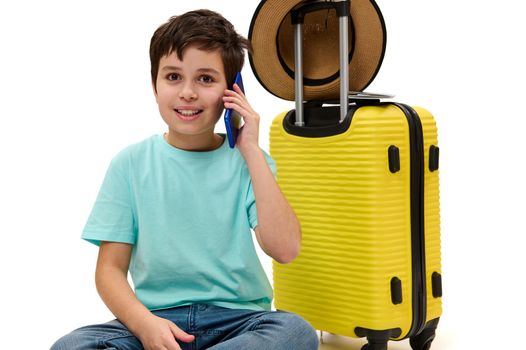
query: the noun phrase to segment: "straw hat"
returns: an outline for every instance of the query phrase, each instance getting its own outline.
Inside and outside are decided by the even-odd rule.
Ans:
[[[313,2],[313,0],[262,0],[255,12],[249,30],[249,38],[253,47],[253,52],[249,57],[252,70],[259,81],[269,92],[283,99],[294,100],[294,28],[291,22],[290,11],[301,3]],[[322,9],[305,15],[303,27],[303,52],[304,94],[305,100],[322,99],[339,99],[339,22],[335,10]],[[349,21],[349,90],[354,91],[361,91],[369,85],[376,75],[381,65],[384,56],[386,39],[385,25],[380,11],[374,0],[351,0],[351,17]]]

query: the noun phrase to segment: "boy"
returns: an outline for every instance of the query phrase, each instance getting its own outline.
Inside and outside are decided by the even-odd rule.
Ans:
[[[273,175],[274,162],[258,146],[259,117],[237,85],[228,90],[243,65],[245,49],[249,49],[249,42],[237,34],[231,24],[218,13],[199,9],[173,18],[157,29],[151,40],[150,53],[153,90],[162,117],[168,126],[168,133],[149,138],[122,151],[112,160],[82,237],[100,246],[96,272],[96,286],[102,299],[117,319],[108,323],[80,328],[58,340],[51,349],[215,349],[263,349],[312,350],[318,347],[317,335],[308,323],[295,314],[270,310],[272,291],[253,246],[249,228],[254,229],[258,243],[266,253],[280,263],[289,263],[299,254],[301,234],[298,220],[279,189]],[[224,107],[233,109],[243,116],[245,124],[241,130],[234,150],[229,149],[225,137],[214,133],[214,125],[220,118]],[[127,280],[128,269],[136,286],[133,292]]]

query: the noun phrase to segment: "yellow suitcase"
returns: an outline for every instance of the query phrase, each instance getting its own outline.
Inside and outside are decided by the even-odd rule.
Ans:
[[[434,119],[428,111],[401,104],[380,102],[385,96],[351,92],[353,104],[349,101],[349,63],[355,38],[370,36],[367,32],[354,32],[353,40],[349,40],[349,27],[363,18],[346,19],[356,9],[373,5],[379,15],[379,10],[372,1],[305,1],[289,12],[294,44],[294,96],[297,109],[278,115],[272,123],[270,135],[270,152],[277,164],[277,178],[281,188],[299,218],[302,228],[302,246],[300,254],[292,263],[284,265],[274,262],[275,308],[297,313],[310,322],[316,329],[352,337],[367,337],[368,343],[363,347],[369,350],[386,350],[388,341],[409,338],[414,350],[429,350],[441,312],[441,285],[437,130]],[[330,10],[338,16],[340,80],[339,106],[323,107],[325,95],[304,94],[303,47],[304,39],[317,40],[312,35],[304,37],[303,23],[308,16],[310,28],[326,28]],[[360,57],[366,61],[381,63],[365,50]],[[385,27],[380,30],[385,41]]]
[[[299,218],[302,228],[302,246],[300,255],[292,263],[284,265],[274,262],[273,271],[276,309],[299,313],[318,330],[353,337],[368,337],[368,350],[387,349],[388,339],[398,340],[410,337],[413,350],[429,349],[441,312],[441,281],[437,128],[433,117],[427,110],[394,103],[362,102],[358,105],[352,103],[343,122],[339,121],[339,107],[306,107],[304,111],[304,126],[295,126],[295,110],[278,115],[273,122],[270,133],[270,154],[276,161],[278,183]]]

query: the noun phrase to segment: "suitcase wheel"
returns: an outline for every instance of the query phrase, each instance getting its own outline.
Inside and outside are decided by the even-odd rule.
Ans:
[[[410,344],[413,350],[428,350],[431,348],[431,344],[435,337],[436,330],[438,323],[439,319],[436,319],[429,322],[421,333],[414,336],[410,338]]]
[[[419,343],[418,341],[413,338],[410,339],[410,344],[413,350],[428,350],[431,348],[431,344],[433,340],[434,339],[431,339],[423,343]]]
[[[384,343],[380,344],[379,343],[371,344],[366,344],[363,346],[362,346],[361,350],[387,350],[387,341],[384,345]]]

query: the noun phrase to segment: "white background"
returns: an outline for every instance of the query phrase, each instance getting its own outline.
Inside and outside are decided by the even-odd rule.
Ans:
[[[112,317],[96,294],[93,278],[97,249],[79,238],[110,159],[123,147],[165,130],[154,100],[150,84],[148,48],[152,32],[169,17],[196,8],[209,8],[220,12],[233,22],[239,32],[247,36],[250,20],[259,1],[197,0],[191,1],[24,1],[1,2],[0,9],[0,306],[2,349],[46,349],[60,336],[78,326],[106,321]],[[524,93],[526,55],[523,50],[526,27],[523,13],[513,1],[464,0],[460,1],[378,0],[388,29],[387,51],[382,68],[368,91],[395,93],[398,101],[424,106],[435,114],[439,129],[443,252],[444,313],[434,349],[485,349],[522,348],[526,309],[524,279],[526,263],[525,226],[526,194],[524,164],[526,159]],[[253,107],[261,114],[261,146],[268,151],[268,127],[276,113],[293,108],[293,103],[275,98],[260,86],[247,63],[243,72],[246,90]],[[262,259],[269,274],[271,261]]]

